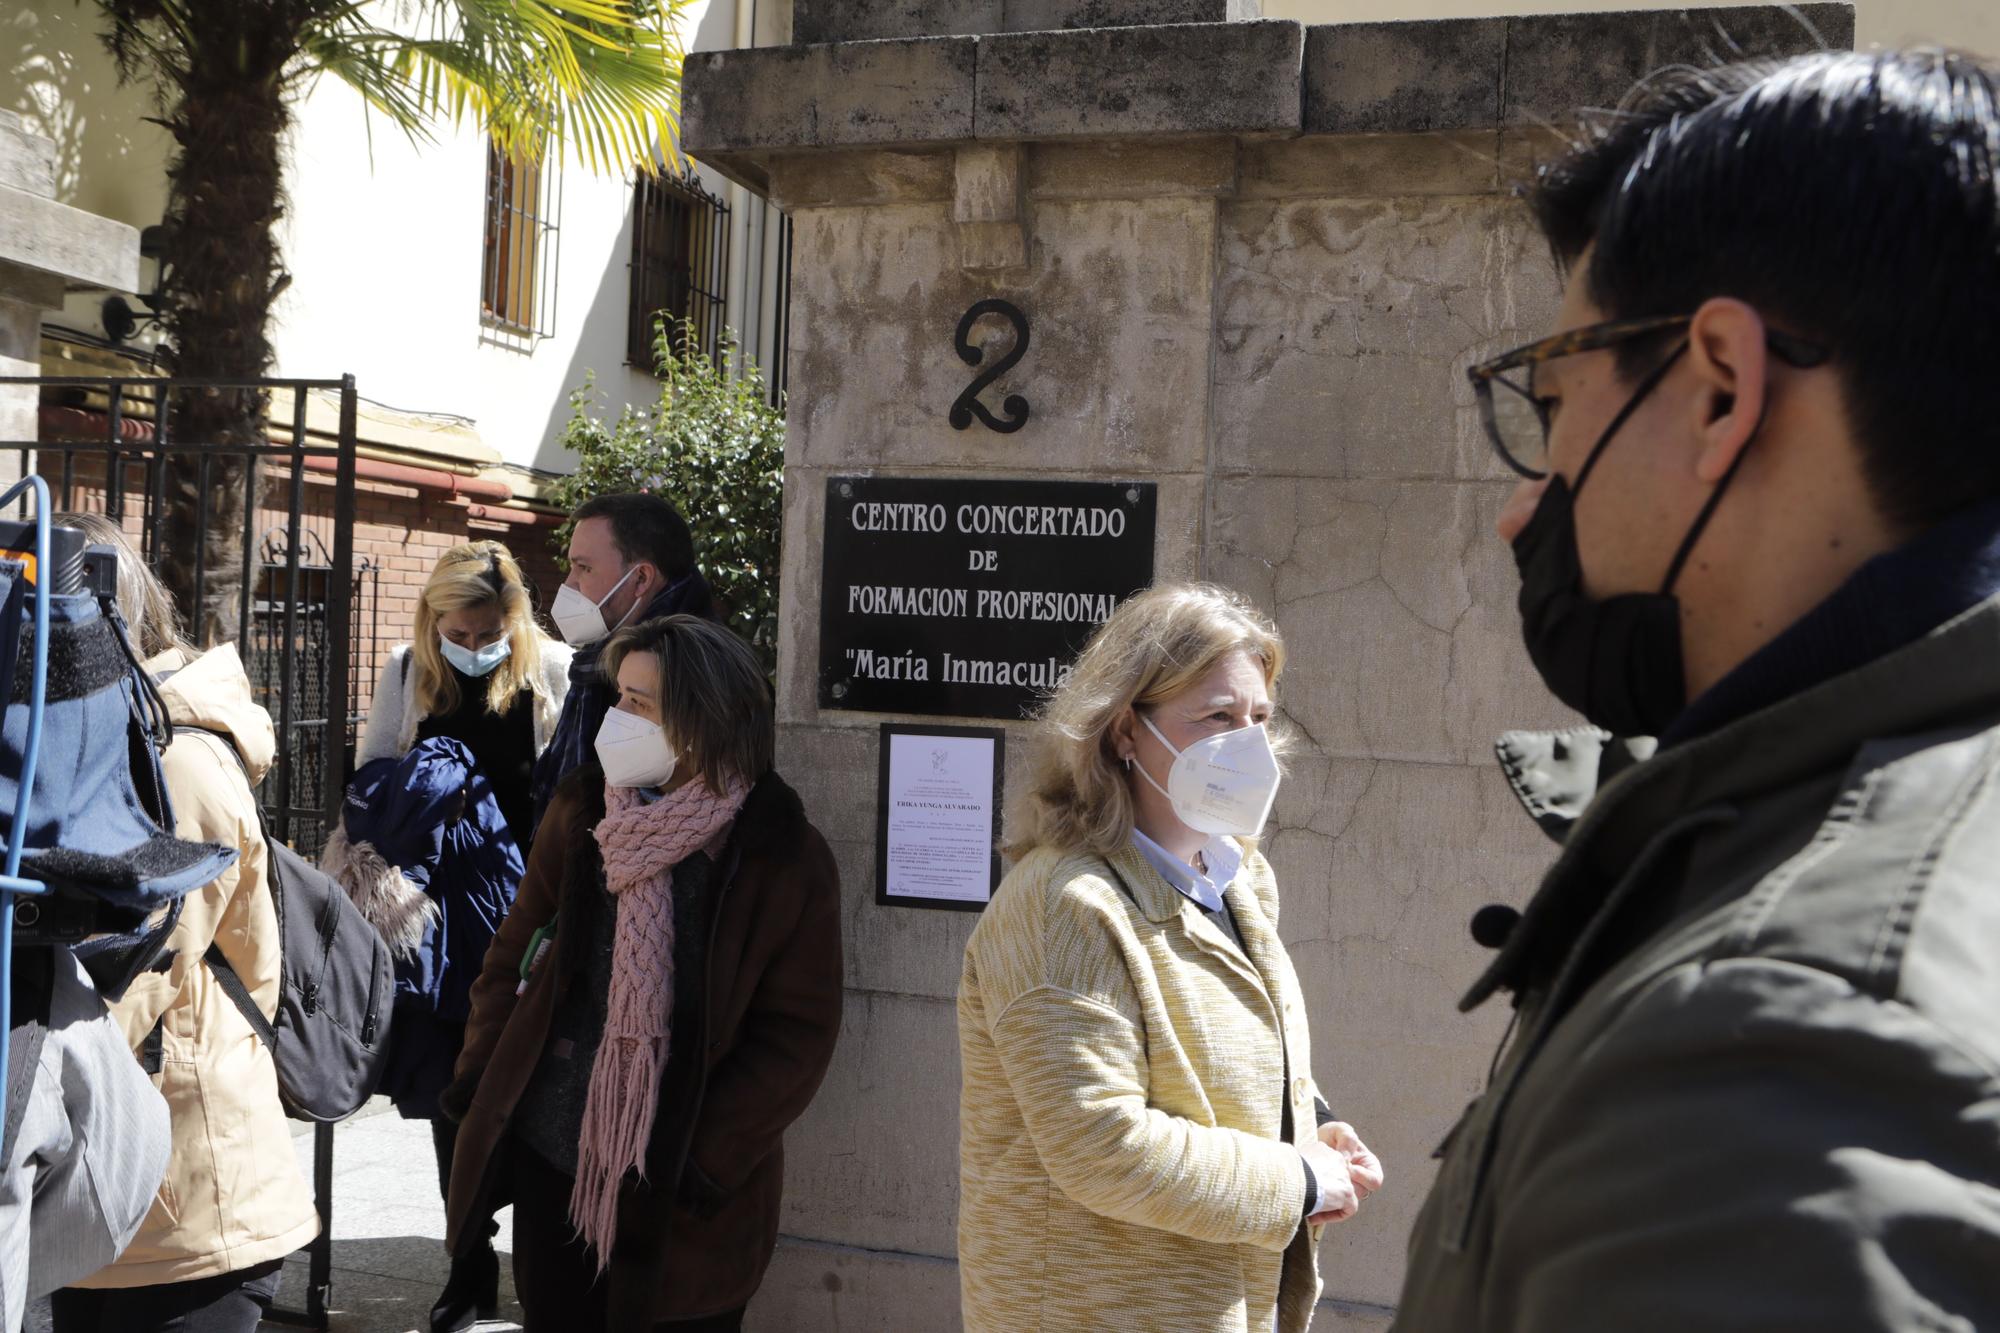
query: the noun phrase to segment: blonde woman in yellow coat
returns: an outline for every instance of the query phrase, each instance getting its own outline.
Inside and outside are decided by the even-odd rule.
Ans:
[[[1091,1329],[1193,1333],[1302,1333],[1320,1291],[1314,1250],[1322,1225],[1350,1217],[1381,1180],[1381,1168],[1350,1127],[1332,1117],[1312,1078],[1307,1021],[1297,979],[1279,935],[1276,881],[1253,841],[1268,816],[1280,773],[1268,730],[1284,649],[1271,623],[1234,593],[1204,584],[1156,587],[1126,602],[1096,634],[1042,717],[1041,754],[1008,851],[1018,858],[968,943],[958,1000],[962,1069],[959,1246],[964,1324],[969,1333],[1083,1333]]]

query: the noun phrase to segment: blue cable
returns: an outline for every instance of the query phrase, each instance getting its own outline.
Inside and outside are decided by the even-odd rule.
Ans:
[[[29,717],[11,832],[5,852],[4,876],[0,876],[0,1034],[12,1033],[11,976],[13,957],[14,909],[16,895],[40,895],[48,892],[44,883],[20,879],[19,873],[41,740],[46,694],[50,604],[50,493],[45,479],[32,474],[0,495],[0,511],[30,488],[36,495],[34,614]],[[8,1043],[5,1035],[0,1035],[0,1098],[7,1086]],[[0,709],[8,703],[0,699]]]

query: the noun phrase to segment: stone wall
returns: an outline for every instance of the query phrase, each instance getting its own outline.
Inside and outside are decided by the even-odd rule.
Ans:
[[[875,715],[819,710],[815,690],[824,479],[831,473],[1156,480],[1158,579],[1206,577],[1238,587],[1277,616],[1291,655],[1280,704],[1297,744],[1267,847],[1285,896],[1281,928],[1306,989],[1319,1085],[1386,1159],[1389,1187],[1324,1243],[1322,1327],[1382,1327],[1399,1290],[1406,1233],[1431,1177],[1430,1151],[1485,1076],[1505,1005],[1462,1018],[1454,1004],[1486,959],[1465,928],[1481,904],[1524,899],[1552,851],[1510,798],[1490,755],[1499,730],[1562,722],[1518,644],[1513,563],[1491,528],[1512,478],[1486,451],[1462,368],[1549,328],[1559,284],[1511,189],[1550,143],[1538,126],[1573,104],[1612,104],[1638,73],[1697,53],[1712,33],[1661,16],[1605,16],[1308,30],[1282,23],[890,41],[706,57],[689,65],[688,135],[693,152],[771,191],[796,224],[779,761],[836,847],[845,883],[846,1009],[842,1044],[823,1092],[789,1138],[784,1242],[749,1324],[758,1330],[956,1329],[957,1051],[953,1000],[971,917],[874,904]],[[988,396],[1026,394],[1035,416],[1019,434],[951,430],[944,415],[968,377],[949,342],[960,312],[989,295],[1015,301],[1033,323],[1032,351]],[[1745,46],[1784,46],[1782,17],[1763,9],[1725,18]],[[1247,90],[1224,106],[1190,96],[1186,59],[1200,49],[1202,87]],[[1021,783],[1029,729],[1015,726],[1008,783]],[[1827,6],[1814,19],[1838,35],[1847,10]]]

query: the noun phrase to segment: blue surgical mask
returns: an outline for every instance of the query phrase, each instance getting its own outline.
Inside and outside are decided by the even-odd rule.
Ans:
[[[441,636],[439,641],[442,654],[448,663],[463,674],[474,677],[485,677],[510,657],[511,645],[509,638],[503,637],[477,650],[467,649]]]

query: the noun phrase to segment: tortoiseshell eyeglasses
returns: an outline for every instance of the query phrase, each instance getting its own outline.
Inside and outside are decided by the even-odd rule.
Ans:
[[[1615,320],[1574,329],[1523,346],[1467,369],[1489,441],[1504,463],[1522,477],[1537,481],[1547,475],[1549,402],[1534,392],[1534,368],[1552,360],[1690,326],[1693,315]],[[1767,344],[1778,358],[1795,368],[1808,369],[1823,365],[1830,355],[1826,349],[1777,330],[1767,330]],[[1508,377],[1507,372],[1526,368],[1525,383]],[[1496,396],[1496,383],[1510,392]]]

